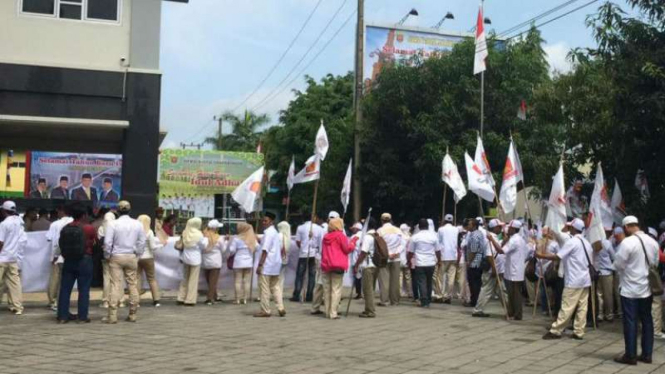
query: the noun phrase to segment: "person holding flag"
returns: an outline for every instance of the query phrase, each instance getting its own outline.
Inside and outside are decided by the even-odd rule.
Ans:
[[[517,202],[518,182],[524,183],[523,171],[519,157],[511,136],[511,140],[505,166],[503,173],[503,180],[500,192],[499,200],[502,208],[505,214],[513,212],[516,208]]]
[[[354,265],[353,270],[354,273],[362,272],[362,284],[365,308],[359,315],[360,318],[375,318],[375,286],[379,276],[379,268],[376,267],[372,260],[374,255],[376,230],[377,226],[376,222],[370,215],[365,221],[358,245],[360,246],[360,253]]]

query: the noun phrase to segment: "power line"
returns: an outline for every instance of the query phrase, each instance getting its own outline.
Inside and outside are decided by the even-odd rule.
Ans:
[[[244,105],[250,98],[254,96],[263,85],[272,75],[288,53],[304,30],[307,25],[310,21],[323,0],[319,0],[303,24],[298,32],[292,40],[287,48],[280,57],[268,73],[255,89],[239,104],[231,111],[234,112]]]
[[[563,8],[580,0],[569,0],[565,2],[534,17],[521,23],[510,28],[498,34],[498,36],[504,36],[509,34],[527,25],[530,25],[531,23],[549,15]]]

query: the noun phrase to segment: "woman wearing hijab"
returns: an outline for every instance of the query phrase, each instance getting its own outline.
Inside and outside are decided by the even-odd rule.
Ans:
[[[237,235],[232,238],[229,245],[228,250],[233,259],[233,267],[235,282],[235,299],[234,304],[246,304],[250,293],[251,282],[251,274],[253,267],[253,261],[254,255],[257,245],[257,239],[252,226],[244,222],[237,224]]]
[[[108,262],[106,259],[102,258],[103,277],[103,281],[102,308],[108,308],[111,289],[111,282],[110,284],[111,277]],[[97,233],[99,241],[103,243],[105,234],[107,229],[112,222],[116,220],[116,215],[112,212],[107,212],[104,216],[102,225],[99,228]],[[124,307],[124,296],[120,303],[120,307]]]
[[[355,249],[358,238],[355,237],[349,241],[343,231],[344,223],[341,218],[332,218],[328,224],[328,232],[323,238],[321,266],[325,305],[326,307],[326,317],[332,319],[338,319],[337,310],[340,301],[343,284],[343,277],[349,265],[349,260],[348,255]]]
[[[208,288],[207,298],[205,302],[206,305],[213,305],[215,301],[218,301],[217,286],[222,265],[222,253],[226,243],[225,238],[219,235],[218,231],[222,224],[218,221],[214,219],[207,223],[207,227],[204,233],[206,243],[203,255],[202,266],[204,270],[204,276],[207,282]]]
[[[289,223],[285,221],[281,221],[277,226],[280,236],[282,243],[281,255],[282,257],[282,268],[280,274],[280,282],[283,290],[286,267],[288,263],[288,259],[289,251],[291,243],[291,227]]]
[[[206,240],[201,230],[202,222],[200,218],[191,218],[188,221],[180,239],[182,246],[181,260],[184,265],[184,272],[177,297],[178,304],[188,306],[195,306],[197,301],[198,283],[202,258],[202,252],[206,247]]]
[[[415,271],[415,266],[411,266],[407,258],[406,250],[400,254],[401,266],[400,280],[401,290],[401,297],[408,297],[412,299],[417,292],[415,289],[417,288],[416,282],[412,282],[413,276],[412,272]],[[403,234],[402,239],[404,248],[408,248],[409,243],[411,236],[410,234],[411,230],[410,226],[406,224],[403,224],[399,226]]]
[[[141,280],[141,274],[144,272],[151,291],[154,307],[160,307],[160,293],[155,274],[155,269],[154,252],[163,246],[158,241],[155,235],[151,229],[151,218],[146,215],[139,215],[138,220],[143,226],[144,231],[146,234],[145,250],[139,259],[138,264],[138,275]],[[142,282],[138,283],[142,286]]]

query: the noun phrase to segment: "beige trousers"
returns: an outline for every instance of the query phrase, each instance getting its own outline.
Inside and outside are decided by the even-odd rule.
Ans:
[[[151,291],[153,301],[160,301],[160,292],[158,284],[156,280],[155,273],[155,265],[154,258],[149,259],[139,259],[138,264],[139,280],[140,288],[142,288],[142,274],[145,273],[146,278]]]
[[[653,296],[652,307],[652,316],[654,328],[654,334],[658,336],[662,335],[663,322],[663,318],[662,297],[660,296]]]
[[[466,264],[459,264],[455,276],[455,282],[457,285],[457,298],[462,299],[460,300],[468,301],[470,297],[470,291],[468,285],[466,273]]]
[[[390,272],[387,266],[382,268],[378,268],[378,277],[379,293],[379,297],[380,303],[385,305],[389,304],[390,300],[389,295],[389,288]]]
[[[400,274],[401,274],[401,261],[395,261],[393,262],[389,262],[386,268],[388,271],[388,280],[389,284],[388,289],[388,295],[389,301],[391,305],[399,305],[401,294]]]
[[[266,314],[271,314],[270,304],[271,296],[274,300],[278,311],[284,310],[282,292],[279,276],[259,275],[260,300],[261,298],[260,304],[262,312]]]
[[[139,296],[137,278],[138,261],[136,256],[132,254],[114,255],[108,259],[109,273],[110,271],[111,288],[108,315],[109,321],[117,321],[117,311],[120,301],[124,297],[123,284],[123,276],[129,290],[129,314],[132,315],[136,314],[139,301]]]
[[[401,297],[407,297],[412,298],[413,296],[412,280],[411,275],[411,270],[407,267],[402,266],[400,269],[400,279],[399,281],[401,289]]]
[[[613,280],[614,276],[611,274],[609,275],[601,275],[597,284],[598,288],[597,290],[599,303],[597,312],[600,316],[602,310],[602,316],[603,316],[605,320],[613,320],[614,296],[614,284]]]
[[[50,305],[57,305],[57,301],[60,287],[62,268],[63,264],[51,263],[51,272],[50,274],[47,295]]]
[[[102,301],[107,303],[110,301],[111,285],[111,277],[108,260],[104,259],[102,260],[103,274],[103,288]]]
[[[333,319],[337,318],[339,304],[341,300],[344,274],[332,273],[322,273],[324,301],[326,308],[325,314],[327,318]]]
[[[194,266],[183,264],[184,270],[183,279],[181,280],[177,297],[177,301],[187,304],[193,305],[197,303],[198,289],[199,278],[200,272],[200,266]]]
[[[478,299],[477,303],[474,309],[474,313],[482,313],[484,310],[484,308],[490,300],[493,295],[503,291],[504,293],[503,298],[499,298],[502,304],[504,302],[501,300],[507,300],[508,296],[504,288],[499,285],[496,275],[493,275],[491,271],[485,271],[482,276],[482,285],[480,293]]]
[[[250,292],[251,268],[246,268],[242,269],[234,269],[235,291],[235,301],[238,302],[242,301],[246,301],[249,297]]]
[[[365,308],[364,312],[371,315],[375,314],[375,299],[374,294],[379,272],[378,271],[379,269],[374,267],[363,269],[362,274],[362,288],[363,296],[365,304]]]
[[[525,277],[524,281],[528,296],[528,305],[533,305],[535,302],[535,282],[528,281]]]
[[[458,276],[458,273],[464,270],[455,260],[451,261],[442,261],[442,265],[440,266],[441,282],[443,285],[444,279],[442,278],[446,278],[445,286],[443,290],[443,299],[448,300],[452,299],[453,290],[456,282],[461,293],[464,288],[463,278]]]
[[[8,295],[8,299],[11,309],[19,311],[23,311],[22,298],[22,288],[19,270],[17,263],[0,263],[0,283],[6,286]]]
[[[569,288],[565,287],[562,294],[561,308],[556,321],[552,325],[550,331],[553,334],[560,336],[575,312],[574,325],[574,334],[580,337],[583,337],[585,332],[587,312],[588,308],[589,288]],[[577,309],[575,314],[576,307]]]
[[[433,288],[433,299],[443,299],[443,291],[444,287],[443,286],[444,275],[443,270],[443,262],[439,261],[435,266],[433,277],[432,290]]]
[[[324,302],[324,294],[323,275],[320,268],[320,264],[317,260],[317,268],[315,278],[315,285],[313,293],[312,306],[312,312],[315,312],[319,311],[321,307],[325,305]]]
[[[620,284],[620,278],[617,272],[614,272],[613,280],[614,296],[614,308],[616,311],[616,315],[619,317],[623,316],[622,315],[622,308],[620,292],[619,288]]]

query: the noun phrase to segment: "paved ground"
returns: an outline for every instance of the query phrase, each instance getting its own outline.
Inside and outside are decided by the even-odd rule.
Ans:
[[[378,319],[368,320],[356,317],[362,309],[362,301],[353,301],[350,318],[332,321],[316,316],[310,316],[306,306],[286,301],[287,316],[283,318],[256,319],[251,317],[259,305],[236,306],[229,304],[188,308],[176,306],[174,300],[166,300],[161,308],[149,307],[147,301],[139,311],[139,323],[120,322],[116,325],[106,325],[99,322],[105,311],[95,306],[92,310],[93,323],[56,325],[53,313],[36,301],[29,301],[24,316],[12,316],[4,308],[0,313],[0,373],[227,373],[427,373],[513,373],[517,374],[558,373],[665,373],[665,350],[662,342],[657,341],[653,364],[628,367],[612,363],[612,357],[624,349],[618,323],[603,326],[597,331],[589,331],[583,342],[565,338],[559,341],[544,341],[540,339],[547,321],[540,316],[520,322],[505,322],[497,314],[501,312],[497,302],[488,310],[497,316],[486,319],[471,318],[469,309],[456,305],[433,305],[431,309],[423,309],[407,304],[398,307],[378,308]]]

